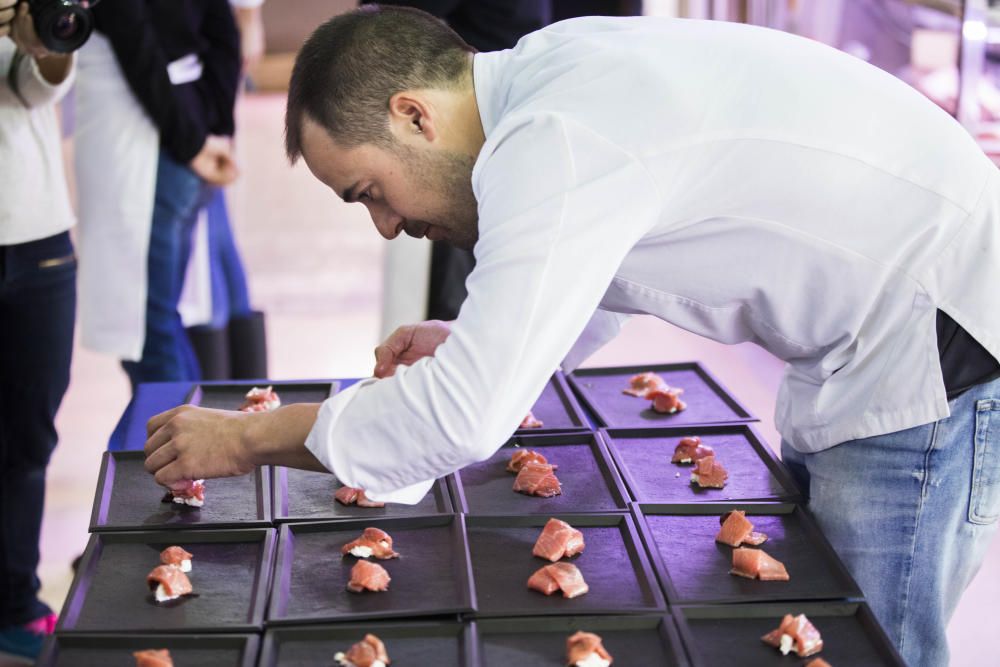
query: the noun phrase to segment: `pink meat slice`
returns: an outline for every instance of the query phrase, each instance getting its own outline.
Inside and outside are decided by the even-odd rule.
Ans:
[[[693,437],[684,437],[679,440],[671,460],[672,463],[694,463],[698,460],[715,454],[713,448],[707,445],[703,445],[700,437],[695,436]]]
[[[376,592],[387,591],[391,580],[388,572],[380,565],[363,559],[356,562],[351,571],[351,577],[346,589],[352,592],[359,593],[366,590]]]
[[[579,631],[567,638],[566,649],[567,656],[566,659],[568,665],[575,665],[589,658],[595,653],[602,659],[609,661],[609,664],[613,663],[613,658],[603,646],[602,639],[599,635],[592,633]]]
[[[159,565],[150,572],[147,576],[147,585],[151,591],[155,591],[159,585],[162,585],[165,593],[172,597],[190,594],[193,590],[190,580],[185,573],[183,573],[179,567],[172,565]]]
[[[513,473],[519,473],[522,467],[529,462],[544,464],[548,464],[548,461],[544,455],[536,451],[522,448],[514,451],[507,465],[506,470]],[[555,465],[551,465],[553,470],[559,467]]]
[[[182,548],[178,546],[170,546],[162,551],[160,555],[161,563],[167,565],[173,565],[180,566],[183,560],[192,560],[193,555]]]
[[[763,581],[788,581],[790,578],[784,565],[760,549],[750,549],[741,547],[733,550],[733,568],[729,573],[751,579],[759,579]]]
[[[364,490],[347,486],[343,486],[336,490],[334,496],[337,501],[344,505],[351,505],[355,504],[360,507],[373,508],[380,508],[386,505],[383,503],[369,500]]]
[[[822,651],[823,641],[819,632],[803,613],[798,615],[785,614],[779,627],[763,636],[762,641],[778,649],[781,644],[781,637],[786,634],[790,636],[793,642],[793,650],[801,657],[806,657]]]
[[[396,558],[400,555],[392,549],[393,542],[392,537],[387,533],[378,528],[370,527],[366,527],[360,537],[344,545],[341,550],[343,555],[348,555],[352,549],[359,546],[371,548],[372,552],[372,556],[378,559],[383,560]]]
[[[167,649],[148,649],[143,651],[133,652],[136,667],[174,667],[171,655]]]
[[[645,397],[652,401],[652,409],[656,412],[664,414],[671,414],[685,410],[687,406],[686,403],[679,398],[683,390],[674,388],[662,388],[648,391]]]
[[[548,571],[550,576],[555,580],[562,591],[565,598],[574,598],[588,592],[589,588],[577,566],[571,563],[559,562],[551,565],[545,566]]]
[[[541,497],[550,497],[561,494],[561,484],[553,472],[554,466],[540,463],[528,462],[521,469],[513,485],[513,490],[528,495],[533,495]]]
[[[550,517],[542,532],[537,539],[532,552],[535,556],[546,559],[552,562],[556,562],[564,557],[571,557],[580,553],[584,550],[585,544],[582,532],[574,528],[569,523]]]
[[[714,456],[708,456],[697,461],[693,474],[697,476],[697,485],[704,488],[724,488],[726,481],[728,478],[728,473],[722,465],[718,462]]]
[[[629,381],[629,387],[623,390],[623,393],[640,398],[646,398],[649,392],[657,389],[668,388],[667,384],[658,374],[651,372],[644,372],[631,377]]]
[[[535,428],[542,428],[545,424],[534,416],[532,411],[529,411],[520,424],[520,428],[526,428],[530,429]]]

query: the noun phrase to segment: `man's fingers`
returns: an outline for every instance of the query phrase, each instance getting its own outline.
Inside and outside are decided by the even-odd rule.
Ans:
[[[172,489],[178,490],[187,485],[182,483],[188,481],[185,477],[182,471],[181,465],[178,461],[174,460],[157,471],[155,475],[155,481],[162,486]]]
[[[148,438],[144,446],[144,452],[147,458],[165,445],[171,440],[171,434],[169,429],[165,427],[161,427]]]
[[[147,423],[147,438],[151,436],[165,424],[185,406],[179,406],[158,414],[149,419]]]
[[[380,346],[375,349],[376,364],[373,373],[375,377],[381,378],[390,376],[394,373],[395,367],[395,355],[392,350],[384,346]]]
[[[156,473],[165,466],[176,460],[178,455],[177,449],[175,445],[169,441],[147,455],[144,464],[145,470],[150,473]]]

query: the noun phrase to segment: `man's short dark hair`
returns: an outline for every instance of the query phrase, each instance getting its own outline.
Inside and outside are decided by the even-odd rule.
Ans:
[[[420,10],[371,4],[332,18],[315,30],[298,53],[291,77],[286,113],[286,151],[293,164],[302,153],[302,124],[306,116],[324,128],[338,144],[349,148],[368,143],[390,147],[393,142],[388,123],[389,99],[397,92],[414,89],[452,87],[461,80],[468,66],[468,54],[475,51],[440,20]]]

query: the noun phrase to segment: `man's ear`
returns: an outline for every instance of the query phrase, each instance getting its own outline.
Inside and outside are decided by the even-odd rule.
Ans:
[[[412,145],[416,142],[425,141],[435,141],[437,137],[436,111],[429,103],[428,98],[417,91],[402,91],[393,95],[389,101],[389,117],[390,129],[395,138],[405,144]]]

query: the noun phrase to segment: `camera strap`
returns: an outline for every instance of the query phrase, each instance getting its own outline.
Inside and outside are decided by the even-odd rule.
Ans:
[[[8,86],[15,95],[21,102],[25,108],[29,108],[30,106],[22,94],[19,85],[19,79],[18,74],[22,62],[29,56],[20,50],[15,50],[14,54],[10,62],[6,76]]]

